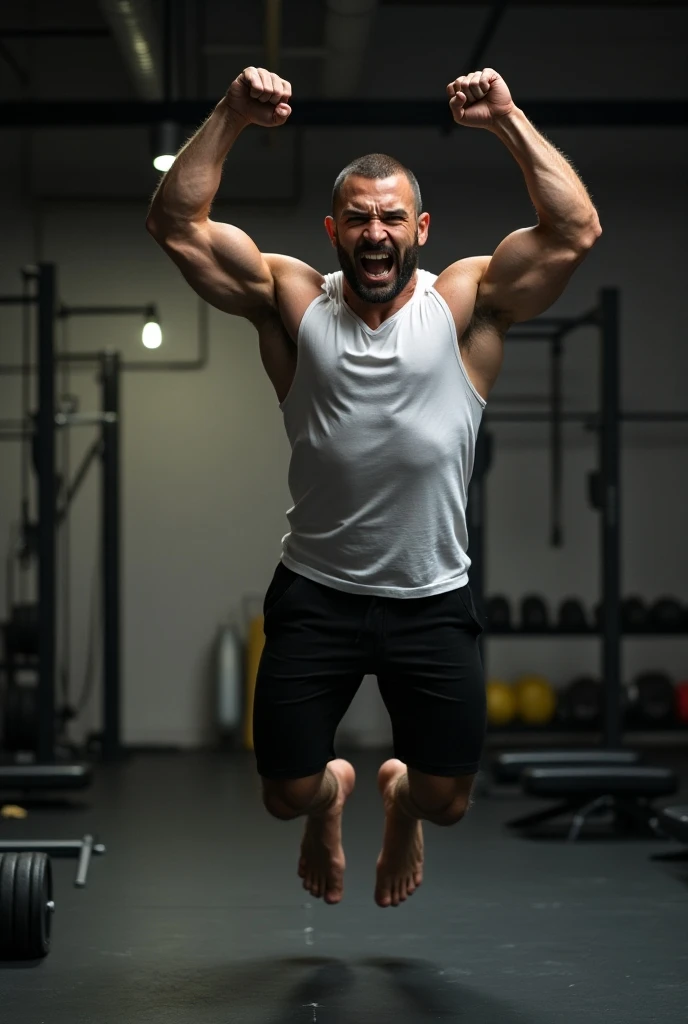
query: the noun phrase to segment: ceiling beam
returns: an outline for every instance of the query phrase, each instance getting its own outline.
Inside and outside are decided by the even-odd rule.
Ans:
[[[0,127],[69,127],[150,125],[165,120],[172,120],[187,126],[198,125],[211,113],[217,102],[213,100],[200,101],[147,102],[115,101],[33,101],[0,103]],[[555,127],[682,127],[688,125],[688,100],[666,98],[660,104],[653,100],[608,100],[604,99],[560,100],[523,99],[518,105],[536,125]],[[355,126],[437,127],[451,131],[455,127],[447,102],[443,100],[302,100],[294,105],[289,125],[322,127]]]
[[[686,0],[605,0],[549,0],[516,0],[509,5],[515,8],[540,7],[566,7],[577,9],[582,7],[603,9],[608,8],[639,8],[650,9],[686,7]],[[459,7],[492,6],[494,0],[471,0],[465,3],[461,0],[379,0],[381,6],[395,7],[416,6],[425,8],[432,7]]]

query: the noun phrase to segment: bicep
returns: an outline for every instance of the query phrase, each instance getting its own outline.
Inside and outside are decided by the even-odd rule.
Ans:
[[[587,247],[574,244],[538,226],[516,230],[504,239],[496,249],[487,266],[478,289],[478,304],[499,312],[507,322],[522,322],[541,314],[559,298],[573,273],[584,257]]]
[[[260,309],[274,306],[274,283],[270,266],[250,236],[235,226],[208,220],[201,224],[187,225],[180,233],[164,238],[160,243],[178,267],[186,280],[201,297],[222,311],[238,315],[248,315]]]

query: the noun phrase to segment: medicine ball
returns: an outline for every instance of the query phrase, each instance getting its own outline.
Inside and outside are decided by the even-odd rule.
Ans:
[[[487,713],[488,721],[491,725],[502,726],[512,721],[516,714],[517,706],[516,696],[514,688],[505,681],[497,679],[490,679],[487,684],[486,690],[487,698]]]
[[[574,728],[590,728],[599,725],[602,715],[602,687],[599,680],[591,676],[583,675],[572,680],[564,690],[559,701],[558,716],[562,722]]]
[[[681,681],[675,686],[676,700],[676,710],[679,721],[684,725],[688,725],[688,681]]]
[[[622,604],[622,625],[623,629],[629,632],[641,632],[647,629],[648,623],[648,610],[645,602],[640,596],[630,596],[623,599]]]
[[[563,631],[567,631],[576,632],[589,629],[589,625],[585,610],[581,601],[574,598],[570,598],[563,601],[560,606],[558,616],[558,626]]]
[[[650,627],[659,631],[676,632],[682,632],[686,626],[686,611],[677,599],[666,596],[656,600],[649,609],[648,618]]]
[[[516,698],[519,718],[525,723],[532,725],[542,725],[551,721],[555,714],[557,703],[556,696],[552,687],[547,679],[543,677],[533,676],[522,678],[519,682],[516,691]]]
[[[639,726],[665,726],[671,724],[676,718],[676,695],[671,678],[665,673],[658,671],[642,673],[636,677],[629,690],[629,721]]]
[[[488,627],[493,630],[510,630],[512,626],[511,606],[507,598],[501,595],[494,595],[487,600],[486,607],[486,615]]]
[[[524,631],[534,631],[536,632],[548,629],[550,625],[548,609],[546,604],[543,598],[537,595],[529,595],[524,597],[521,603],[521,626]]]

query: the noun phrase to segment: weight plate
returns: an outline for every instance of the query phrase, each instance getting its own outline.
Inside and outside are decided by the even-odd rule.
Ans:
[[[5,853],[0,858],[0,958],[5,959],[14,959],[14,880],[17,854]]]
[[[50,949],[52,925],[52,873],[51,862],[48,856],[42,852],[33,855],[31,875],[31,909],[30,914],[31,944],[31,959],[46,956]]]
[[[0,958],[7,960],[37,959],[45,956],[50,948],[52,877],[50,861],[45,853],[8,853],[0,856]]]
[[[17,854],[17,861],[14,882],[14,954],[16,959],[24,959],[29,957],[31,945],[31,859],[33,855],[29,853]]]

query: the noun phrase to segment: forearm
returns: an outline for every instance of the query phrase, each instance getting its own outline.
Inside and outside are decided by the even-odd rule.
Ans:
[[[523,171],[529,194],[537,212],[540,224],[553,232],[574,242],[600,233],[601,229],[595,208],[582,181],[566,158],[539,133],[520,109],[516,108],[512,113],[498,119],[491,129],[504,143]]]
[[[224,161],[239,135],[248,122],[240,115],[228,108],[223,98],[204,124],[181,150],[170,169],[161,180],[151,203],[148,220],[149,231],[164,231],[170,228],[207,219],[212,203],[220,184]]]

